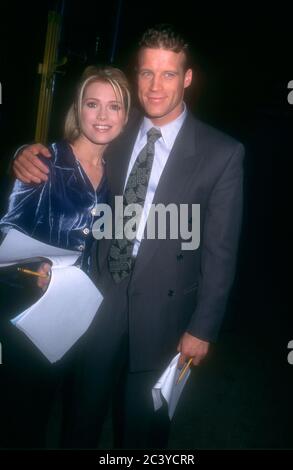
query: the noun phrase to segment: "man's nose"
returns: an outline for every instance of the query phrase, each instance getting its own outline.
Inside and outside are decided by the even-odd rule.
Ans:
[[[155,75],[154,75],[151,82],[151,89],[155,91],[156,90],[160,89],[161,87],[161,80],[159,76]]]

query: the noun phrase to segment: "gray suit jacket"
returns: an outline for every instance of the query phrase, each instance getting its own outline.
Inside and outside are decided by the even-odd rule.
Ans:
[[[98,283],[106,295],[110,295],[118,309],[121,304],[127,305],[129,334],[130,366],[132,370],[144,370],[160,368],[176,353],[176,348],[180,337],[184,331],[205,340],[212,341],[216,339],[224,314],[229,292],[233,281],[242,213],[242,192],[244,148],[241,144],[230,137],[201,122],[189,113],[177,137],[159,182],[153,202],[167,205],[171,203],[189,205],[189,225],[192,225],[191,204],[200,204],[200,244],[197,250],[188,251],[181,248],[182,239],[153,240],[147,239],[142,240],[132,275],[124,284],[123,294],[127,303],[122,303],[121,288],[116,288],[108,271],[107,258],[110,245],[110,240],[100,240],[97,259],[98,273]],[[107,174],[112,195],[122,195],[129,161],[141,120],[141,118],[130,124],[121,137],[111,146],[107,156]]]

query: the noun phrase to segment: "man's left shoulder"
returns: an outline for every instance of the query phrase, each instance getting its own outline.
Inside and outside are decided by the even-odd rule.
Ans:
[[[238,140],[230,135],[208,124],[193,116],[192,117],[193,127],[196,141],[201,145],[210,151],[218,153],[227,154],[235,153],[244,154],[244,147],[242,143]]]
[[[220,144],[224,146],[231,147],[235,147],[241,145],[243,145],[236,138],[221,130],[203,122],[201,122],[202,127],[204,128],[206,133],[208,137],[211,142],[214,142],[219,145]]]

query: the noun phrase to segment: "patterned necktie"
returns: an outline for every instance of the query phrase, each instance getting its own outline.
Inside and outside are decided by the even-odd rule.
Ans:
[[[138,155],[128,178],[123,196],[123,213],[127,204],[138,204],[143,208],[144,204],[153,163],[155,150],[155,143],[161,136],[161,131],[155,128],[151,128],[147,133],[147,142]],[[109,270],[115,282],[118,283],[130,274],[133,267],[134,260],[132,255],[135,238],[131,239],[127,239],[123,230],[123,239],[113,239],[110,249],[108,258]],[[126,223],[131,217],[123,215],[123,229]],[[139,222],[137,219],[136,228],[137,232]]]

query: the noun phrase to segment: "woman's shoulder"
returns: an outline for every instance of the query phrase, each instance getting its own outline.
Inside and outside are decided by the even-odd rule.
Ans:
[[[49,161],[51,166],[54,166],[61,169],[63,168],[65,169],[74,168],[75,164],[75,159],[70,144],[65,140],[61,140],[49,144],[48,147],[51,154],[51,158],[50,159],[43,157],[42,158],[43,161]]]

